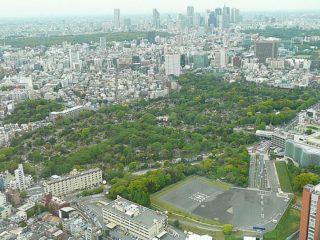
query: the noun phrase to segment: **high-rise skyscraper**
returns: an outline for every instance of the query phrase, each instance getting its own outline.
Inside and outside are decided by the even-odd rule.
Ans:
[[[189,27],[193,27],[194,25],[194,7],[192,6],[188,6],[187,9],[187,26]]]
[[[302,204],[300,224],[300,229],[299,240],[316,240],[320,239],[320,184],[316,185],[316,186],[309,184],[303,188]]]
[[[26,188],[25,178],[24,174],[23,165],[21,164],[19,164],[17,169],[13,172],[15,172],[15,177],[18,189],[21,190],[25,190]]]
[[[180,66],[181,60],[181,56],[179,54],[175,54],[173,55],[166,55],[165,58],[165,67],[166,75],[172,75],[179,76],[181,73],[181,64]]]
[[[153,26],[155,29],[159,29],[160,27],[160,15],[156,8],[154,8],[153,11]]]
[[[120,9],[114,9],[114,27],[117,29],[119,29],[121,25],[120,24]]]
[[[240,13],[239,9],[235,8],[232,8],[231,11],[230,22],[233,23],[238,23],[240,20]]]
[[[258,58],[261,63],[265,63],[267,58],[277,58],[278,56],[279,41],[275,39],[268,39],[266,40],[262,40],[256,41],[255,46],[255,57]]]
[[[149,34],[148,35],[147,38],[148,36],[148,41],[149,43],[153,43],[154,44],[155,43],[156,33],[155,31],[151,31],[147,33]]]
[[[212,11],[209,15],[208,26],[210,26],[212,28],[216,28],[217,26],[217,19],[214,11]]]
[[[210,9],[208,9],[205,11],[204,24],[205,26],[209,26],[209,21],[210,13],[211,13]]]
[[[123,22],[124,27],[128,30],[131,28],[131,19],[129,18],[125,18]]]
[[[194,25],[195,27],[199,27],[201,24],[201,17],[200,13],[196,13],[194,17]]]
[[[224,7],[222,13],[222,23],[221,27],[224,28],[222,29],[229,28],[230,20],[230,8],[225,6]]]
[[[106,46],[107,42],[106,37],[100,37],[100,48],[102,49],[106,49]]]
[[[179,14],[178,17],[177,24],[177,28],[181,31],[183,31],[184,30],[186,26],[185,24],[186,22],[185,15],[181,14]]]
[[[73,69],[76,67],[74,66],[80,63],[80,56],[79,51],[78,51],[75,49],[69,49],[69,58],[70,68]]]

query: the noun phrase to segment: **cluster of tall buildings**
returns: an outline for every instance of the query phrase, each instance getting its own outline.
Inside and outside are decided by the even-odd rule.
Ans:
[[[13,176],[8,172],[6,172],[2,174],[0,174],[0,191],[4,191],[4,190],[9,188],[13,189],[17,189],[21,191],[23,191],[27,189],[30,185],[32,180],[32,177],[29,175],[25,176],[23,166],[22,164],[19,164],[17,169],[14,172],[14,176]]]
[[[217,8],[214,10],[206,10],[204,14],[195,11],[194,6],[187,6],[186,15],[182,14],[178,14],[177,23],[183,27],[190,28],[203,26],[215,28],[219,28],[224,29],[229,27],[231,23],[237,23],[241,21],[240,10],[236,8],[232,8],[225,6],[222,8]],[[152,11],[152,27],[156,30],[161,28],[161,20],[159,11],[155,7]],[[120,9],[114,9],[114,29],[120,29],[121,27],[120,13]],[[171,16],[168,16],[168,19],[171,20]],[[125,20],[123,25],[127,25],[125,22]]]

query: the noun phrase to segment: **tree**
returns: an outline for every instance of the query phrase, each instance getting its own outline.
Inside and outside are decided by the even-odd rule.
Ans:
[[[231,224],[224,224],[223,227],[223,231],[225,235],[230,235],[231,234],[233,229],[233,225]]]
[[[303,187],[308,184],[316,184],[319,180],[319,176],[316,175],[312,173],[302,173],[298,175],[294,178],[294,180],[293,185],[295,190],[298,191],[302,191]]]
[[[180,223],[178,219],[177,219],[175,220],[174,220],[172,224],[173,226],[174,227],[179,229],[180,227]]]
[[[22,191],[20,194],[21,198],[25,199],[26,197],[27,199],[28,193],[26,191]]]
[[[90,129],[88,128],[83,128],[80,135],[81,135],[82,138],[87,138],[90,134]]]
[[[131,164],[130,162],[128,166],[130,171],[133,171],[137,169],[138,167],[138,163],[136,162],[131,162]]]

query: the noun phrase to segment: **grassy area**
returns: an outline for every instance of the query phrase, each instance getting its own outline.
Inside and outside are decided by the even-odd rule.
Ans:
[[[299,229],[300,221],[300,212],[292,207],[293,206],[290,206],[285,213],[276,228],[272,231],[264,235],[264,239],[267,240],[283,240]]]
[[[278,176],[280,183],[282,191],[285,192],[292,193],[293,191],[290,181],[290,178],[289,178],[287,166],[285,162],[281,161],[282,162],[277,162],[275,163],[277,171]]]
[[[191,226],[187,224],[180,223],[180,227],[184,230],[188,231],[201,235],[207,235],[211,236],[216,240],[224,240],[225,238],[225,236],[223,232],[221,231],[212,231],[208,230],[200,229],[196,227]]]
[[[200,180],[215,187],[217,187],[226,190],[231,189],[232,185],[222,182],[215,181],[201,177],[195,176],[191,176],[193,177],[189,177],[184,180],[177,183],[171,185],[156,193],[152,195],[151,196],[151,202],[153,207],[163,210],[167,210],[169,213],[169,215],[173,215],[175,218],[179,218],[185,220],[183,221],[188,221],[192,222],[192,220],[200,222],[205,224],[222,225],[220,222],[214,220],[201,217],[184,211],[172,205],[165,202],[160,199],[161,196],[173,191],[177,188],[189,183],[190,182],[196,180],[194,179]]]

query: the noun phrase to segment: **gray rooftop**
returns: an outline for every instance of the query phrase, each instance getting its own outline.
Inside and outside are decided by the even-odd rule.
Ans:
[[[164,221],[167,217],[167,216],[161,213],[142,206],[120,197],[118,197],[118,198],[109,204],[103,209],[105,209],[113,213],[122,217],[130,219],[135,222],[143,225],[147,227],[150,227],[154,225],[154,221]]]

